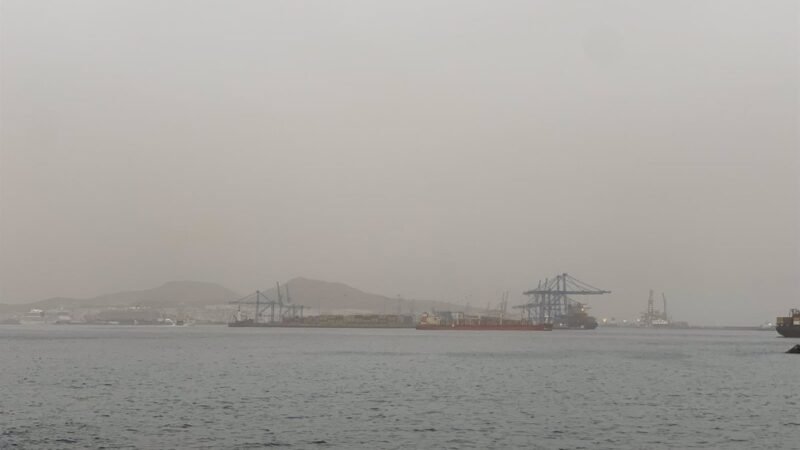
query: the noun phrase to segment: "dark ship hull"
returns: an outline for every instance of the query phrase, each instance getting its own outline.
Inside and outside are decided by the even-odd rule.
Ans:
[[[330,324],[308,323],[254,323],[250,321],[245,322],[232,322],[228,323],[228,327],[252,327],[275,328],[403,328],[407,329],[414,328],[414,324],[401,324],[397,323],[389,324],[383,324],[377,323],[373,324],[363,323],[336,323]]]
[[[800,338],[800,326],[792,325],[785,326],[777,326],[776,331],[781,335],[788,338]]]
[[[440,324],[436,325],[430,324],[418,324],[416,327],[417,330],[441,330],[464,331],[550,331],[554,328],[549,324],[488,324],[484,325],[476,324]]]
[[[574,324],[558,323],[553,326],[553,330],[595,330],[598,326],[597,322],[590,322],[588,323],[578,325]]]
[[[392,315],[325,315],[323,316],[314,316],[302,318],[287,318],[280,321],[270,322],[256,322],[251,318],[236,320],[228,323],[228,327],[253,327],[276,328],[415,328],[412,316]]]

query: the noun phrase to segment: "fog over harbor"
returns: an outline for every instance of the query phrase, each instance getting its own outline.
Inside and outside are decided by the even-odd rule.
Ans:
[[[518,2],[426,1],[382,2],[115,1],[34,2],[5,0],[0,3],[0,303],[24,303],[57,296],[87,298],[118,291],[154,288],[172,280],[207,280],[243,294],[300,276],[338,282],[383,295],[485,305],[509,290],[515,302],[539,280],[565,271],[613,294],[587,300],[595,316],[632,318],[645,308],[649,288],[668,295],[672,315],[695,324],[754,325],[800,305],[800,6],[793,1],[591,2],[563,1]]]

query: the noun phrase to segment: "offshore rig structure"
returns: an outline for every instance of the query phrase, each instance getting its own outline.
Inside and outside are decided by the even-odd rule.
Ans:
[[[569,297],[578,296],[611,294],[611,291],[600,289],[564,273],[552,277],[539,282],[536,288],[522,293],[530,298],[528,303],[514,307],[522,309],[523,318],[530,323],[552,325],[554,329],[593,329],[597,327],[596,319],[588,315],[586,305]]]
[[[642,315],[640,321],[641,324],[646,327],[670,327],[671,322],[667,313],[667,300],[664,293],[661,294],[663,302],[663,311],[659,311],[655,309],[654,298],[654,292],[651,288],[649,292],[647,310]]]

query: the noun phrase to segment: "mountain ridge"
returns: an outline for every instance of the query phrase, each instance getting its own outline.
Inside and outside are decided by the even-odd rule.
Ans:
[[[292,302],[311,309],[313,314],[356,314],[360,313],[379,314],[409,314],[413,312],[417,313],[434,309],[446,310],[463,309],[462,305],[439,301],[414,299],[392,298],[384,295],[367,292],[341,282],[319,280],[302,277],[295,277],[281,285],[281,298],[286,302],[286,285],[289,289],[289,296]],[[278,300],[277,289],[274,287],[263,292],[270,300]]]
[[[51,309],[102,308],[140,306],[157,308],[198,307],[227,304],[242,297],[240,294],[217,283],[201,281],[168,281],[157,287],[146,289],[115,292],[88,298],[54,297],[29,303],[15,304],[0,304],[0,313],[14,313],[25,312],[31,309]],[[462,305],[439,301],[427,300],[394,298],[364,291],[342,282],[317,280],[304,277],[295,277],[281,284],[281,300],[286,304],[290,299],[293,304],[304,305],[306,314],[402,314],[417,313],[434,309],[445,310],[463,310]],[[278,300],[277,288],[273,287],[260,292],[269,300]],[[289,299],[286,298],[286,286],[289,290]]]
[[[239,294],[225,287],[213,282],[193,281],[168,281],[157,287],[139,290],[120,291],[87,298],[53,297],[28,303],[14,304],[0,304],[0,312],[23,311],[30,309],[83,308],[94,308],[128,306],[170,307],[181,306],[201,306],[226,303],[239,298]]]

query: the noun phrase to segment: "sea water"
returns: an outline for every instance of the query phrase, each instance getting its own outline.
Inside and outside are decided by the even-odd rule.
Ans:
[[[0,448],[355,448],[382,449],[413,448],[643,449],[678,448],[800,448],[800,356],[782,353],[796,343],[768,331],[655,330],[601,328],[593,331],[514,332],[418,331],[411,329],[252,329],[214,326],[162,327],[86,326],[0,326]]]

